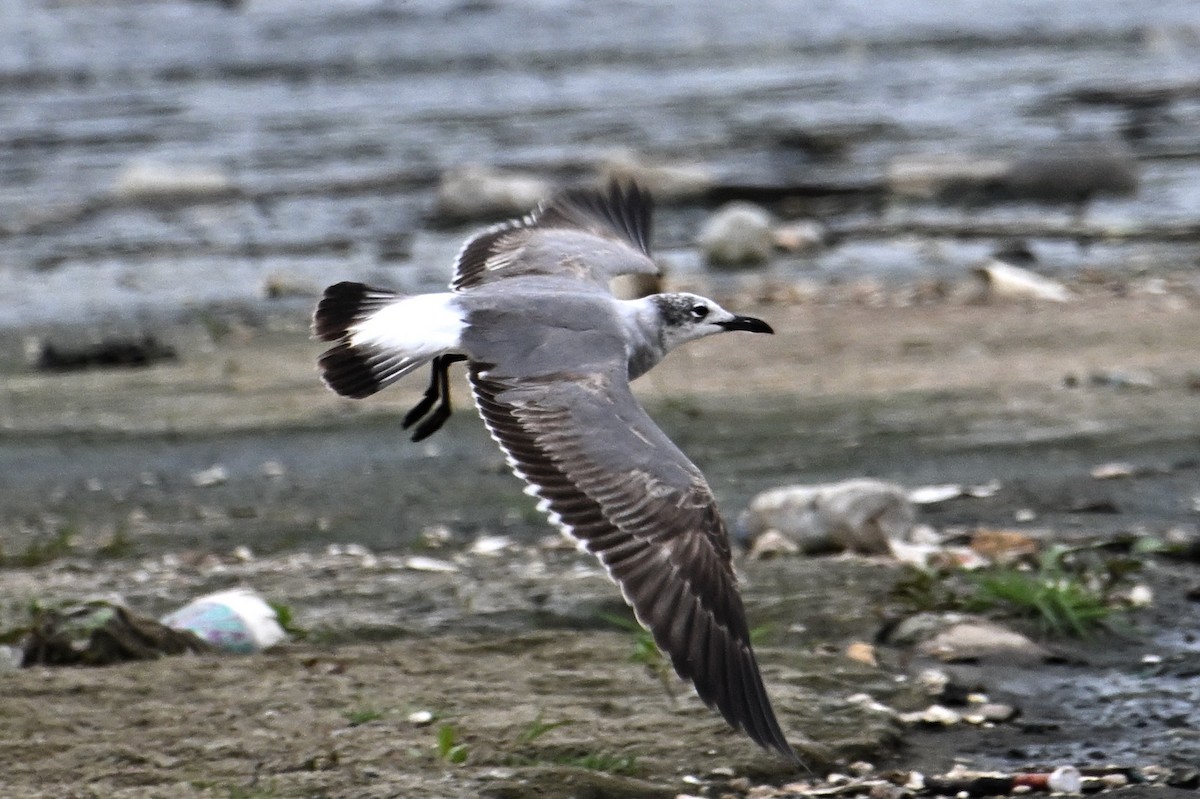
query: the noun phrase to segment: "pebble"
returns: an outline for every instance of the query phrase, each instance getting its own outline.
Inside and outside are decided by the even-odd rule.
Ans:
[[[416,726],[425,726],[432,723],[434,719],[434,715],[431,711],[425,710],[411,712],[407,717],[407,721]]]

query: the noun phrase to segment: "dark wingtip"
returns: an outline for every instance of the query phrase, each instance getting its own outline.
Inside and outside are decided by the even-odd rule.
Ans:
[[[652,228],[653,199],[650,193],[635,181],[612,177],[604,188],[580,188],[567,190],[549,201],[536,215],[539,223],[552,223],[557,219],[572,224],[590,227],[597,223],[619,236],[646,255],[650,255],[650,243]]]
[[[345,336],[351,326],[359,322],[383,305],[397,298],[395,293],[374,288],[358,282],[344,281],[328,287],[325,291],[314,312],[312,323],[312,330],[315,337],[325,341],[335,341]]]
[[[334,391],[342,396],[359,399],[369,396],[380,390],[381,384],[373,370],[369,358],[369,353],[361,348],[352,347],[349,343],[343,342],[323,353],[318,360],[318,367],[323,381]]]

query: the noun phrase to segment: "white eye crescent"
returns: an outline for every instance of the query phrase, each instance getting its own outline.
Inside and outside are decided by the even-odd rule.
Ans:
[[[691,308],[690,311],[692,317],[697,320],[705,318],[709,314],[709,309],[706,305],[698,303]]]

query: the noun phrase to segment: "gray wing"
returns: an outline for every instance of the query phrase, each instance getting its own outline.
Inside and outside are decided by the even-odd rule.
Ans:
[[[633,183],[623,187],[613,180],[605,190],[576,190],[563,193],[523,218],[498,224],[476,235],[466,243],[458,255],[451,290],[458,291],[512,277],[534,275],[565,276],[606,286],[614,276],[634,273],[657,274],[659,270],[649,255],[652,202],[650,194]]]
[[[796,758],[776,720],[752,650],[743,606],[732,566],[727,534],[703,475],[654,424],[630,392],[623,363],[614,358],[609,369],[588,374],[554,374],[516,378],[499,375],[488,364],[471,363],[471,381],[481,415],[518,476],[524,478],[553,522],[596,555],[661,650],[668,654],[678,675],[693,682],[700,699],[760,745]]]

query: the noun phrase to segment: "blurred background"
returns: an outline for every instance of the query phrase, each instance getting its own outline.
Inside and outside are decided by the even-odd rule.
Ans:
[[[338,278],[371,279],[414,291],[438,289],[469,223],[509,215],[558,185],[622,173],[642,176],[666,204],[655,243],[668,270],[682,276],[698,270],[693,247],[707,212],[734,198],[763,203],[781,220],[809,219],[765,268],[785,284],[954,279],[1015,237],[1048,274],[1135,276],[1147,270],[1192,270],[1196,264],[1196,210],[1200,202],[1200,14],[1188,0],[1149,3],[1016,1],[923,5],[884,2],[714,2],[680,13],[672,4],[648,2],[250,1],[3,0],[0,4],[0,326],[29,331],[51,323],[156,321],[215,307],[280,305]]]

